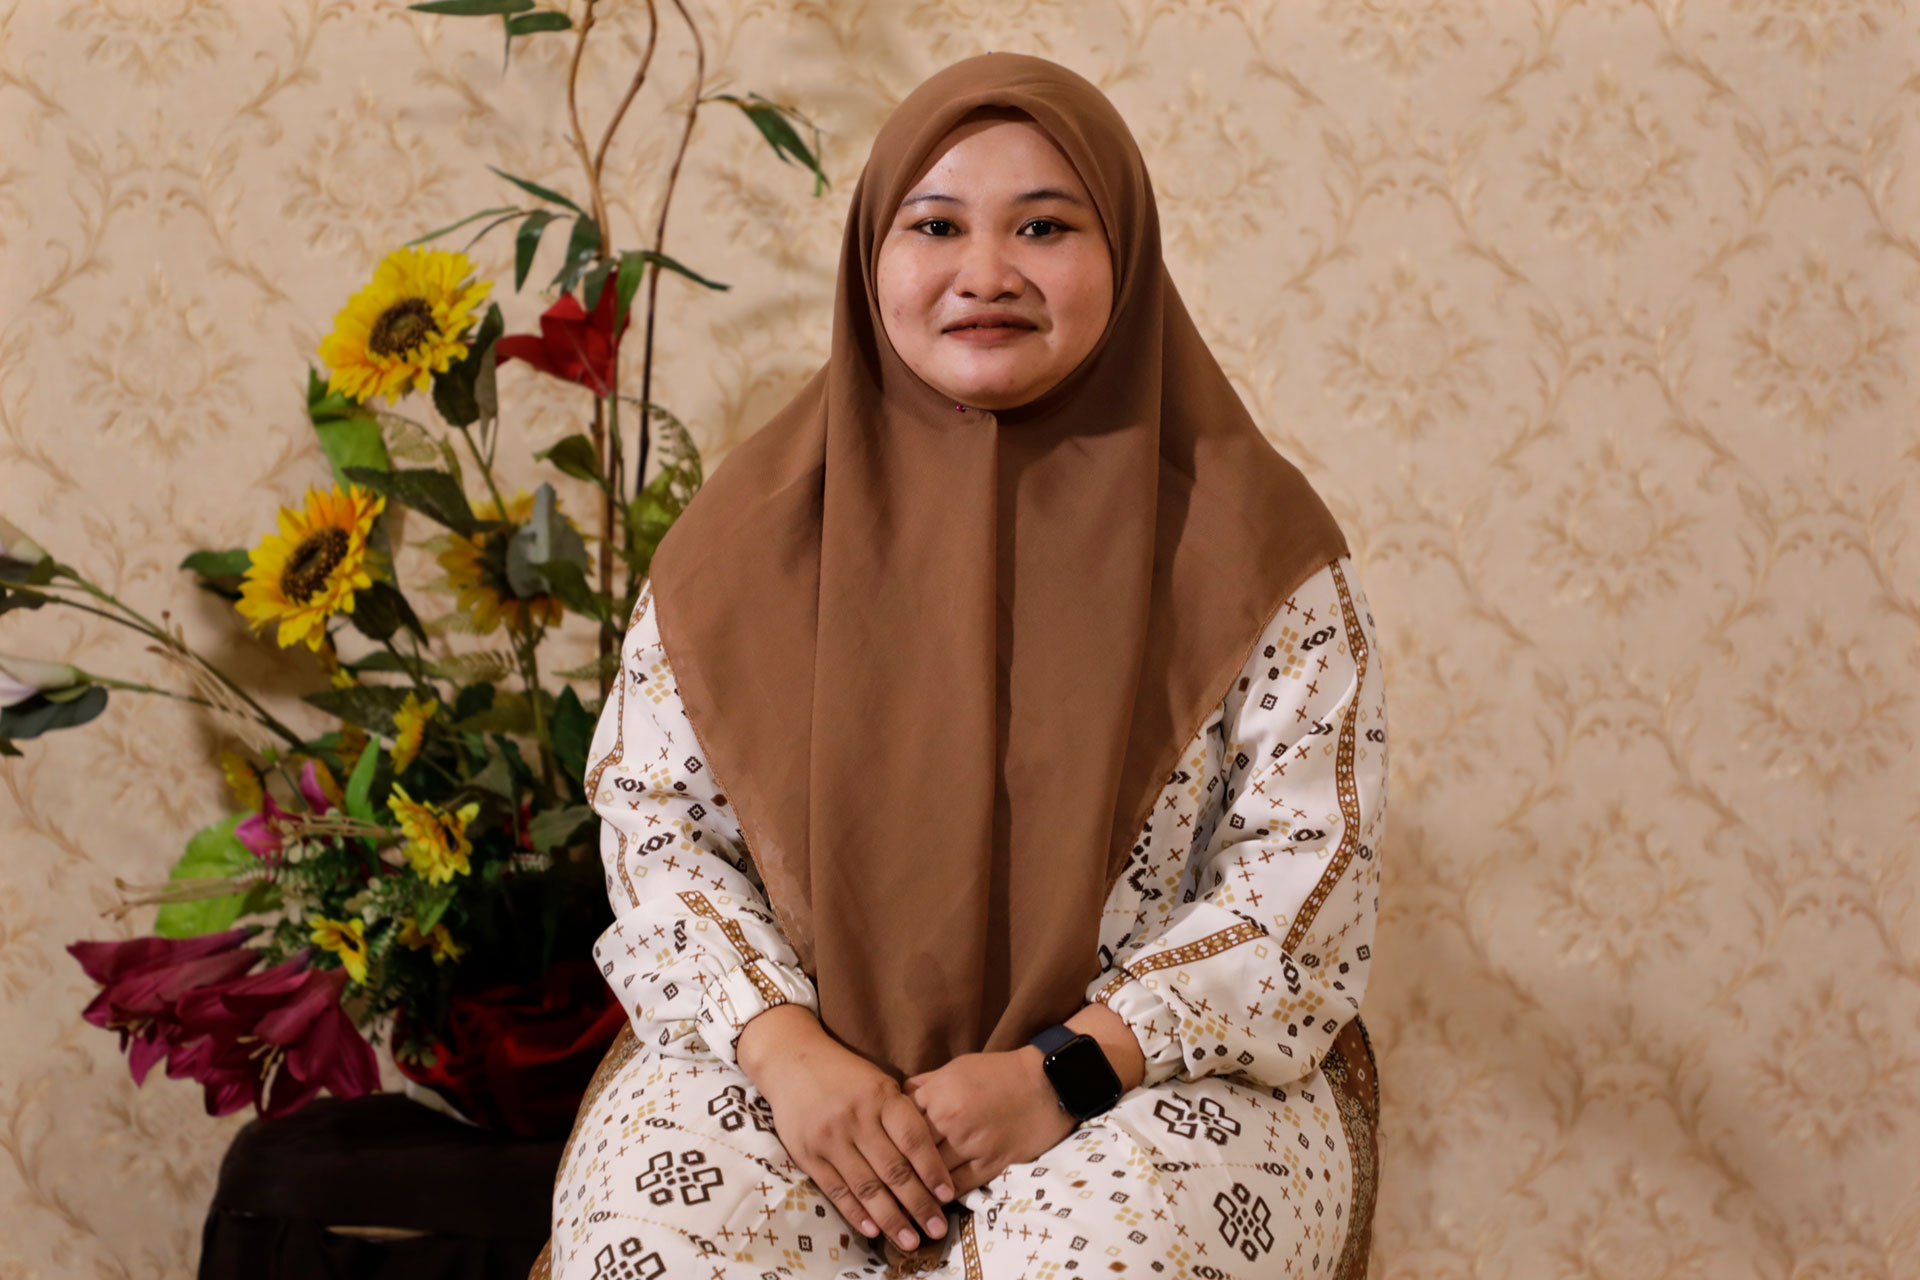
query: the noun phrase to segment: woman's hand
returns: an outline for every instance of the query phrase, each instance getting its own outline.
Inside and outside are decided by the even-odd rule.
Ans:
[[[953,1173],[955,1193],[960,1196],[990,1180],[1010,1164],[1032,1160],[1066,1138],[1078,1124],[1059,1104],[1057,1093],[1044,1074],[1041,1049],[1029,1044],[1013,1051],[967,1053],[930,1072],[906,1078],[904,1092],[921,1111],[938,1142],[937,1155]]]
[[[919,1223],[935,1238],[945,1235],[946,1222],[941,1203],[958,1195],[924,1117],[885,1071],[832,1038],[805,1006],[779,1005],[758,1014],[742,1029],[737,1046],[740,1065],[772,1108],[776,1134],[790,1156],[855,1228],[871,1238],[882,1228],[908,1250],[920,1244]]]

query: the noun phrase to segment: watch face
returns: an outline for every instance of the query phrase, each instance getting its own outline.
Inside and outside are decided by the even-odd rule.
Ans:
[[[1047,1059],[1047,1073],[1067,1110],[1076,1117],[1088,1116],[1110,1107],[1122,1093],[1119,1080],[1096,1040],[1082,1035],[1058,1049]]]

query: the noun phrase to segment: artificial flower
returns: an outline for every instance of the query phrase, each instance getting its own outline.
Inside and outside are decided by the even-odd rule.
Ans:
[[[587,387],[600,396],[609,395],[618,346],[631,319],[630,315],[615,329],[617,290],[608,283],[590,317],[572,293],[565,293],[540,316],[541,336],[511,335],[500,338],[495,345],[496,365],[518,357],[549,374]]]
[[[17,527],[7,520],[0,518],[0,562],[9,562],[16,566],[33,567],[48,556],[48,552]]]
[[[191,991],[239,978],[259,960],[259,953],[241,945],[255,930],[245,926],[224,932],[185,939],[143,937],[125,941],[78,941],[66,947],[90,977],[103,988],[81,1015],[89,1024],[118,1031],[135,1083],[143,1083],[152,1066],[175,1050],[181,1042],[176,1003]]]
[[[408,691],[401,706],[395,711],[396,741],[392,753],[392,767],[395,774],[402,772],[417,756],[422,744],[426,724],[440,707],[437,699],[429,698],[423,705],[413,691]]]
[[[459,959],[464,952],[464,948],[454,942],[448,929],[444,922],[438,922],[424,934],[419,931],[415,919],[409,916],[401,919],[398,941],[411,949],[432,948],[432,958],[435,964]]]
[[[259,810],[263,805],[265,793],[257,773],[251,764],[239,753],[224,749],[219,756],[220,764],[234,802],[239,809],[250,811]]]
[[[299,814],[284,809],[264,790],[259,810],[241,821],[234,829],[235,837],[263,862],[279,863],[286,840],[295,831]],[[299,779],[299,790],[311,813],[324,814],[344,805],[344,796],[331,774],[319,761],[309,758],[303,767]]]
[[[391,787],[389,804],[406,837],[404,851],[416,875],[430,884],[450,882],[455,874],[470,874],[471,843],[466,828],[479,812],[479,802],[471,801],[451,813],[414,800],[397,781]]]
[[[335,612],[353,612],[355,588],[370,589],[373,581],[366,568],[367,536],[386,499],[355,484],[346,493],[308,488],[304,509],[282,508],[278,516],[279,532],[266,535],[251,555],[237,608],[257,630],[278,621],[278,644],[284,648],[304,639],[310,649],[318,651],[326,639],[325,620]]]
[[[557,626],[566,611],[558,597],[543,593],[524,598],[515,594],[507,570],[507,548],[516,527],[532,517],[536,498],[522,490],[507,502],[507,513],[503,518],[497,505],[487,499],[475,504],[473,510],[481,520],[510,520],[509,527],[477,531],[471,539],[457,534],[448,535],[449,548],[439,553],[436,560],[447,572],[447,587],[457,592],[457,606],[470,613],[475,633],[492,632],[504,622],[512,633],[525,634],[537,621]]]
[[[88,682],[89,677],[74,665],[0,654],[0,708],[18,705],[38,695],[55,695]]]
[[[207,1113],[221,1116],[251,1103],[268,1117],[285,1115],[310,1101],[322,1088],[347,1099],[378,1088],[378,1067],[372,1050],[338,1002],[349,975],[342,969],[314,970],[303,952],[271,970],[183,997],[179,1009],[183,1047],[169,1058],[168,1076],[199,1080],[205,1088]]]
[[[311,940],[322,948],[338,956],[349,976],[357,983],[365,983],[368,971],[368,945],[365,937],[364,924],[361,919],[335,920],[317,916],[311,918]]]
[[[468,355],[466,331],[474,311],[490,291],[491,281],[467,281],[476,266],[464,253],[405,246],[388,255],[377,268],[371,282],[355,294],[335,318],[333,331],[321,342],[318,353],[330,370],[328,388],[363,402],[377,395],[392,401],[412,390],[427,391],[432,377]]]

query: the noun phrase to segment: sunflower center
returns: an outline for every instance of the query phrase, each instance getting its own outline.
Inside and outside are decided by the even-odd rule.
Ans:
[[[368,342],[369,349],[380,356],[399,356],[411,351],[426,337],[437,332],[430,304],[423,298],[409,297],[398,302],[384,310],[372,327]]]
[[[289,556],[280,583],[282,593],[289,600],[305,604],[324,587],[331,572],[345,556],[350,546],[350,534],[339,527],[327,527],[315,531],[303,540]]]

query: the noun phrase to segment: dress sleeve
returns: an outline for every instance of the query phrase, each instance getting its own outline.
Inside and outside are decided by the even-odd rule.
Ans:
[[[622,645],[622,666],[600,712],[587,756],[584,781],[590,804],[599,815],[602,860],[615,920],[594,945],[595,958],[642,1042],[680,1055],[703,1046],[735,1066],[737,1037],[748,1021],[775,1004],[800,1003],[818,1012],[817,992],[774,917],[731,808],[703,757],[661,646],[650,581],[641,587]]]
[[[1218,808],[1194,845],[1181,881],[1180,902],[1145,935],[1131,940],[1088,988],[1088,1000],[1104,1002],[1130,1024],[1146,1054],[1145,1084],[1233,1072],[1272,1087],[1311,1075],[1345,1022],[1358,1011],[1366,984],[1375,930],[1387,777],[1385,704],[1373,620],[1346,556],[1312,575],[1278,610],[1228,694],[1218,724],[1224,786],[1213,788]]]

